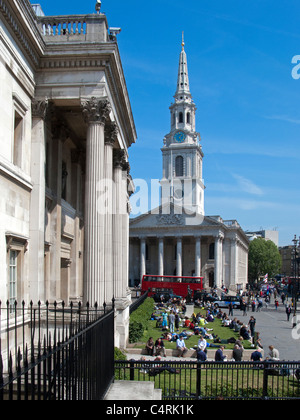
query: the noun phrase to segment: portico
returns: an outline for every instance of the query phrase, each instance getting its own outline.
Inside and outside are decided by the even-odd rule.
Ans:
[[[245,281],[244,274],[247,270],[247,242],[238,223],[234,221],[224,221],[219,217],[205,217],[202,225],[191,229],[184,225],[175,227],[162,227],[158,228],[152,225],[151,220],[154,224],[156,216],[149,213],[131,221],[130,226],[130,267],[129,276],[131,285],[139,284],[144,274],[172,276],[187,276],[204,277],[204,286],[208,288],[213,286],[220,287],[225,286],[233,290],[244,287]],[[149,228],[145,227],[149,222]]]

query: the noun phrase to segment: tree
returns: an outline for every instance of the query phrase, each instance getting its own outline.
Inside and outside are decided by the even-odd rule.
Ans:
[[[249,281],[254,282],[259,279],[260,276],[264,276],[268,274],[270,278],[274,276],[280,272],[282,264],[282,260],[279,251],[277,247],[273,242],[269,240],[267,241],[262,238],[258,238],[250,242],[249,251]]]

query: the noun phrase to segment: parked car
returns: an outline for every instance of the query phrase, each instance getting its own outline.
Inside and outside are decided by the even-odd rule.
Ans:
[[[194,295],[193,299],[196,306],[201,306],[199,305],[206,302],[210,302],[213,304],[218,301],[219,301],[219,298],[211,295],[211,294],[201,291],[203,292],[198,291],[200,292],[195,292]],[[200,300],[200,303],[198,303],[199,302]]]
[[[181,300],[182,298],[182,296],[175,295],[171,292],[157,292],[153,297],[154,301],[157,303],[163,302],[163,303],[167,302],[171,299],[176,299]]]
[[[241,300],[239,297],[233,296],[226,296],[219,300],[218,300],[214,302],[214,306],[218,308],[228,308],[230,303],[232,303],[234,309],[240,309],[241,304]]]

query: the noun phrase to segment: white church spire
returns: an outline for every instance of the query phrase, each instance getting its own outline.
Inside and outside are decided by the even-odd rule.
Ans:
[[[197,214],[204,214],[204,191],[205,187],[203,182],[202,173],[203,154],[200,142],[200,135],[196,130],[196,106],[192,98],[190,91],[187,61],[184,38],[182,36],[182,49],[180,53],[177,85],[177,89],[174,97],[175,101],[170,105],[171,123],[171,127],[170,132],[164,137],[164,147],[162,148],[163,160],[163,177],[161,181],[162,189],[162,196],[165,202],[169,201],[182,206],[193,209]]]
[[[184,99],[184,95],[185,96],[191,97],[189,82],[188,72],[187,59],[186,53],[184,47],[185,47],[184,36],[184,31],[182,34],[182,50],[180,54],[178,73],[177,88],[175,95],[176,100],[177,99]]]

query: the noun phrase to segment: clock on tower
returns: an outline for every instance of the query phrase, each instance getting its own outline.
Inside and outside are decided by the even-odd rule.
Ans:
[[[186,134],[184,132],[180,131],[178,132],[174,135],[174,141],[178,143],[184,143],[184,142],[186,138]]]

